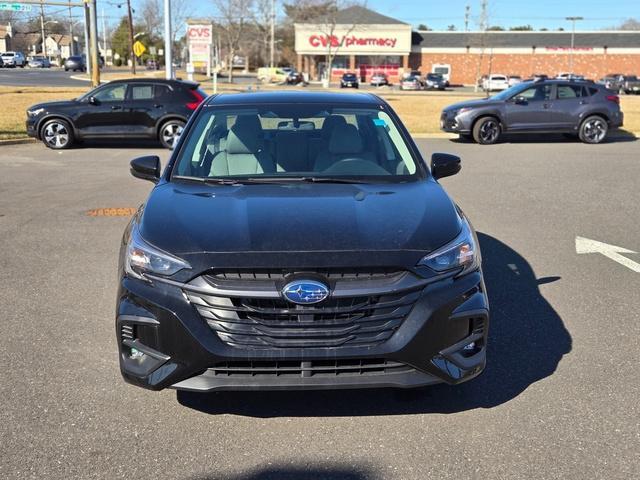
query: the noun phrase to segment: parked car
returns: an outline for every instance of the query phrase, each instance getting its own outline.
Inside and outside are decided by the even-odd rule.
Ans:
[[[342,75],[340,82],[340,88],[359,88],[359,80],[357,74],[348,72]]]
[[[435,73],[430,73],[426,75],[424,85],[426,89],[432,89],[445,90],[447,86],[447,82],[441,74]]]
[[[573,73],[563,72],[564,73],[559,73],[556,77],[556,79],[567,80],[583,80],[585,79],[584,75],[577,74]]]
[[[4,63],[2,59],[1,54],[0,55],[0,67],[1,69],[4,65]]]
[[[511,87],[522,82],[522,77],[517,75],[512,75],[508,76],[508,83],[509,87]]]
[[[3,67],[9,68],[13,68],[17,67],[24,68],[27,63],[26,59],[23,53],[21,52],[7,51],[9,52],[2,53],[1,56],[3,63]]]
[[[450,87],[451,73],[451,65],[447,64],[433,64],[432,67],[431,73],[441,74],[446,83],[446,87]]]
[[[402,79],[400,83],[400,90],[420,90],[424,87],[419,76],[409,76]]]
[[[619,105],[619,97],[601,85],[585,81],[546,80],[537,82],[524,82],[484,100],[476,100],[457,103],[444,109],[441,116],[441,129],[447,132],[458,133],[463,138],[473,139],[480,144],[492,144],[497,142],[503,133],[563,133],[573,136],[577,136],[585,143],[600,143],[605,139],[610,129],[623,126],[623,115]]]
[[[305,82],[304,75],[301,73],[297,71],[292,69],[287,74],[285,82],[288,85],[295,85],[304,84]]]
[[[148,59],[146,63],[146,69],[149,70],[159,70],[160,68],[159,62],[157,60],[153,59]]]
[[[385,73],[381,72],[374,72],[371,77],[370,80],[370,85],[375,86],[389,85],[388,77]]]
[[[29,59],[28,64],[29,68],[50,68],[51,66],[50,60],[46,57],[42,56],[34,56]]]
[[[27,134],[40,140],[48,147],[54,149],[63,149],[71,147],[75,142],[87,139],[99,139],[121,141],[128,138],[158,139],[165,148],[173,148],[191,114],[205,98],[207,94],[198,89],[199,84],[180,80],[130,79],[112,81],[99,87],[76,99],[65,101],[43,103],[32,106],[27,111]]]
[[[627,94],[640,94],[640,79],[635,75],[625,75],[622,80],[620,87],[621,91]]]
[[[252,94],[222,94],[210,97],[189,123],[169,164],[162,172],[159,156],[144,156],[130,162],[131,174],[156,184],[145,203],[126,227],[121,244],[115,326],[120,370],[127,383],[154,390],[169,388],[197,391],[387,387],[415,387],[439,383],[458,384],[478,376],[485,366],[489,321],[489,307],[481,269],[479,244],[471,223],[437,180],[460,171],[460,157],[439,153],[432,154],[430,171],[407,131],[389,105],[377,96],[326,92],[261,92]]]
[[[76,55],[68,57],[63,64],[65,71],[81,71],[83,72],[87,70],[87,60],[85,54],[81,55]],[[99,68],[103,68],[105,63],[103,57],[99,55],[98,60]]]
[[[488,92],[495,91],[500,91],[505,90],[509,88],[509,84],[508,77],[502,74],[491,74],[484,80],[482,86],[483,90]]]

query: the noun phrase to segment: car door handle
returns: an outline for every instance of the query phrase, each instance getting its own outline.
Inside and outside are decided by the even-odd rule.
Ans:
[[[548,103],[544,103],[543,106],[546,110],[547,109],[551,108],[552,104]]]
[[[154,108],[163,108],[163,105],[161,104],[154,104]]]
[[[122,106],[117,106],[113,105],[115,106],[111,106],[111,110],[122,110]]]
[[[585,100],[581,100],[580,103],[582,105],[588,104],[589,102]]]

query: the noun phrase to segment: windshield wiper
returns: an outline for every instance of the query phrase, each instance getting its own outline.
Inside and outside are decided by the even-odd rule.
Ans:
[[[210,177],[196,177],[190,176],[174,175],[172,178],[180,180],[193,181],[201,183],[223,185],[259,184],[282,184],[295,182],[306,183],[333,183],[356,184],[363,184],[372,183],[363,180],[329,177],[311,177],[307,176],[293,177],[267,177],[232,178]]]
[[[262,178],[258,177],[253,177],[249,178],[247,183],[288,183],[292,182],[311,183],[333,183],[356,184],[366,184],[371,182],[356,179],[352,179],[332,177],[312,177],[308,176],[290,177],[282,176],[284,177],[266,177]]]

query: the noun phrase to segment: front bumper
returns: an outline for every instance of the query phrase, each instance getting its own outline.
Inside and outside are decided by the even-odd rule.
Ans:
[[[455,111],[446,111],[446,110],[441,113],[440,122],[440,129],[448,133],[469,134],[471,131],[471,127],[472,123],[470,118],[465,114],[460,115]]]
[[[306,347],[301,347],[296,339],[304,335],[305,328],[317,328],[313,322],[298,324],[296,334],[261,324],[252,326],[251,335],[239,336],[237,328],[247,325],[218,321],[210,312],[220,312],[205,305],[211,300],[230,305],[228,297],[240,294],[212,290],[200,281],[183,284],[154,281],[150,283],[126,277],[120,279],[116,325],[121,372],[127,382],[156,391],[167,387],[195,391],[228,390],[326,389],[383,387],[415,387],[444,382],[454,385],[479,375],[485,366],[489,317],[488,304],[481,272],[476,271],[459,278],[441,278],[436,281],[427,281],[411,273],[384,295],[402,295],[406,288],[414,296],[410,308],[387,339],[363,345],[353,343],[315,344],[311,340]],[[352,339],[368,328],[359,322],[374,321],[355,317],[352,323],[344,326]],[[242,343],[247,338],[269,334],[275,345],[258,347]],[[323,338],[323,332],[317,331],[318,338]]]

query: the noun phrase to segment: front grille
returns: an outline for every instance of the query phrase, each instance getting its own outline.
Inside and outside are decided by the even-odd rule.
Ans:
[[[415,371],[412,367],[402,363],[381,359],[362,359],[359,360],[296,361],[235,361],[219,363],[209,369],[215,376],[234,377],[312,377],[316,378],[322,377],[366,376],[405,373]]]
[[[259,269],[255,270],[217,270],[206,276],[216,280],[241,280],[245,281],[266,280],[279,280],[284,281],[286,277],[294,273],[284,269]],[[313,274],[322,276],[329,280],[342,280],[357,279],[361,280],[372,279],[382,279],[396,277],[404,272],[396,269],[390,269],[382,268],[377,270],[367,269],[352,269],[348,270],[342,269],[334,269],[314,270]]]
[[[281,298],[257,298],[251,295],[251,289],[245,292],[246,296],[223,296],[219,291],[214,295],[194,290],[184,290],[187,297],[210,327],[222,341],[233,347],[259,349],[290,348],[314,348],[367,347],[379,345],[391,337],[411,310],[420,295],[420,286],[412,284],[413,288],[391,293],[330,298],[318,304],[308,305],[295,305]],[[404,272],[388,278],[389,282],[396,282]],[[380,279],[371,280],[372,285],[380,285]],[[346,280],[341,285],[348,285],[357,280]],[[356,281],[362,286],[362,276]]]

